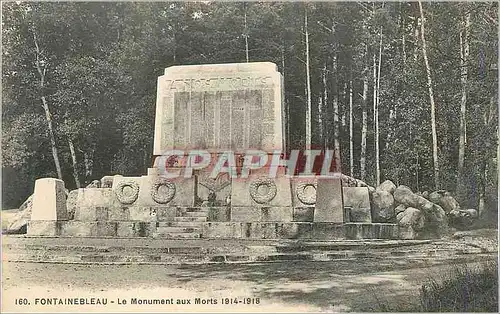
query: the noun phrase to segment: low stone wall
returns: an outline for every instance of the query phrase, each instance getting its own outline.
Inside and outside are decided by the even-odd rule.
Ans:
[[[403,226],[399,226],[394,223],[345,223],[344,227],[346,239],[350,239],[354,240],[359,239],[414,239],[415,237],[414,233],[408,228]]]
[[[119,237],[123,238],[140,237],[152,237],[154,232],[156,231],[156,222],[108,221],[30,221],[28,225],[28,236],[44,236],[67,237]]]
[[[227,239],[231,238],[250,239],[306,239],[329,240],[344,239],[343,223],[318,223],[296,222],[290,222],[286,223],[278,222],[208,222],[203,224],[202,233],[202,238],[218,238]]]

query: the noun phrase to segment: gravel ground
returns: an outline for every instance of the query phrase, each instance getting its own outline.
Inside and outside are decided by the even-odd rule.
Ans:
[[[302,262],[251,264],[228,264],[185,266],[125,265],[121,266],[44,264],[4,262],[3,277],[2,312],[74,312],[78,311],[93,312],[108,311],[131,312],[158,312],[181,311],[212,312],[295,312],[362,311],[380,311],[380,305],[388,302],[393,306],[404,306],[418,301],[418,290],[422,282],[444,271],[453,265],[443,265],[424,267],[395,261],[362,260],[354,262],[341,261],[333,262]],[[35,305],[36,298],[92,298],[107,298],[108,305],[67,305],[49,306]],[[190,299],[192,304],[176,305],[146,305],[130,304],[132,299]],[[259,304],[221,304],[224,298],[233,298],[254,302],[259,298]],[[214,299],[218,304],[194,305],[195,298]],[[15,305],[15,298],[26,298],[30,305]]]

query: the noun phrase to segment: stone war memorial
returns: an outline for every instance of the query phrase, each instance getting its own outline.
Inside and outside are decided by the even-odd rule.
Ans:
[[[158,78],[154,140],[154,164],[143,176],[133,177],[122,174],[104,177],[90,186],[71,191],[66,195],[63,181],[50,178],[36,180],[27,232],[28,236],[93,237],[144,237],[174,239],[207,238],[266,239],[301,239],[324,240],[351,239],[412,239],[422,234],[422,230],[433,232],[446,226],[445,210],[440,206],[439,201],[433,203],[403,186],[397,187],[388,180],[375,189],[358,180],[342,175],[338,164],[328,175],[295,176],[295,165],[283,161],[287,146],[284,135],[284,92],[283,79],[275,64],[268,62],[171,66]],[[258,152],[258,162],[250,152]],[[287,161],[295,160],[291,153]]]

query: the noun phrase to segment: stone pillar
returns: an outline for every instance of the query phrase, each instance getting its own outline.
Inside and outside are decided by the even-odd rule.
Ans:
[[[314,222],[330,222],[343,223],[343,196],[341,182],[339,178],[323,178],[319,177],[317,182],[316,203],[314,214]]]
[[[47,236],[54,236],[59,235],[57,221],[66,220],[68,219],[66,204],[66,199],[64,182],[62,180],[51,178],[36,179],[32,207],[31,219],[28,225],[27,231],[28,235]]]

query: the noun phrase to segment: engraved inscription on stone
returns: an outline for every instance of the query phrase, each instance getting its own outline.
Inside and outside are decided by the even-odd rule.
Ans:
[[[167,67],[164,76],[159,78],[154,154],[158,155],[169,149],[206,149],[211,151],[232,150],[238,152],[250,149],[260,149],[267,150],[283,148],[282,120],[282,78],[273,63],[255,63],[253,64],[233,64]]]

